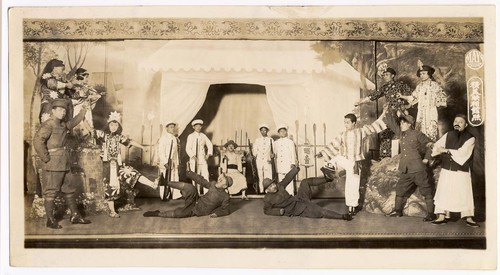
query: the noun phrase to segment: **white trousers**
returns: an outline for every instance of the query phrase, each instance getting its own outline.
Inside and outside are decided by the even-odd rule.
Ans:
[[[208,181],[209,181],[209,178],[208,165],[204,159],[203,160],[198,162],[197,171],[199,175],[200,175]],[[195,160],[191,159],[189,162],[191,171],[196,171],[195,166],[196,168],[196,164]],[[208,191],[208,189],[204,188],[203,189],[205,195]],[[201,188],[197,191],[200,192]],[[200,188],[202,187],[197,187]]]
[[[268,162],[264,160],[256,160],[257,169],[259,180],[259,192],[264,192],[263,185],[263,180],[266,178],[272,179],[272,168],[271,163]]]
[[[354,173],[355,161],[350,160],[342,156],[339,155],[335,157],[329,162],[338,167],[341,167],[346,170],[345,194],[345,202],[348,207],[354,207],[358,206],[359,197],[360,197],[359,191],[360,183],[360,175]]]

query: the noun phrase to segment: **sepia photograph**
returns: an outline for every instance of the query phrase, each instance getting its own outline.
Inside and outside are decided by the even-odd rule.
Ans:
[[[21,267],[78,266],[112,266],[111,257],[124,266],[278,268],[401,268],[496,269],[497,243],[495,31],[495,6],[419,6],[261,6],[55,7],[12,7],[9,11],[9,164],[10,178],[9,195],[10,265]],[[234,254],[232,262],[208,259]],[[154,261],[158,255],[168,255],[169,262]],[[197,262],[187,260],[201,255],[205,258]],[[304,262],[293,260],[307,253]],[[67,262],[54,260],[66,256]]]

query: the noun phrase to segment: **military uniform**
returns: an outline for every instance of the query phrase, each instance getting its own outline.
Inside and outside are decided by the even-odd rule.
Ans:
[[[429,182],[425,164],[422,161],[422,157],[419,148],[433,141],[419,130],[409,129],[404,132],[400,130],[399,125],[394,121],[387,119],[385,121],[390,128],[399,136],[401,153],[400,156],[400,160],[398,169],[401,174],[396,186],[395,211],[398,213],[393,215],[402,216],[402,211],[407,200],[418,186],[420,193],[424,196],[428,214],[424,221],[430,221],[434,214],[433,189]],[[406,116],[410,118],[410,122],[414,122],[412,116]]]
[[[324,178],[309,178],[302,180],[296,196],[290,195],[285,189],[290,183],[299,171],[299,167],[294,167],[287,174],[282,181],[277,184],[278,188],[275,193],[266,192],[264,199],[264,212],[266,215],[281,216],[296,216],[314,218],[344,219],[348,220],[352,218],[347,215],[343,215],[331,210],[325,209],[318,205],[311,202],[312,194],[310,186],[316,186],[328,182],[328,179]],[[268,188],[270,184],[268,180],[267,182],[264,182],[264,188]]]
[[[194,216],[204,216],[216,213],[217,217],[225,216],[230,214],[229,204],[230,198],[225,189],[218,188],[215,186],[215,182],[209,182],[201,176],[189,170],[186,175],[190,179],[194,181],[208,190],[206,194],[202,196],[199,195],[196,189],[192,184],[180,182],[168,182],[167,185],[180,190],[185,202],[184,206],[173,210],[160,212],[159,210],[145,212],[142,216],[149,217],[157,216],[167,218],[182,218]],[[232,184],[232,179],[227,177],[229,188]]]
[[[45,203],[45,208],[48,220],[47,226],[55,229],[60,227],[55,220],[53,212],[54,208],[54,200],[58,191],[62,192],[71,211],[72,215],[70,219],[72,223],[90,223],[81,218],[78,213],[75,197],[76,188],[67,181],[66,175],[70,169],[69,152],[66,146],[68,132],[84,118],[86,109],[82,109],[78,115],[67,122],[61,121],[53,116],[42,124],[41,127],[34,136],[34,147],[38,155],[43,162],[44,178],[42,182],[42,191]],[[60,99],[52,101],[52,106],[66,108],[66,101]]]

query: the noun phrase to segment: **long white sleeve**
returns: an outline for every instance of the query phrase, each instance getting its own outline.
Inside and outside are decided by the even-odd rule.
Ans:
[[[451,152],[452,159],[460,165],[462,165],[469,159],[472,154],[475,144],[475,138],[473,137],[469,139],[458,149],[449,149],[450,154]]]

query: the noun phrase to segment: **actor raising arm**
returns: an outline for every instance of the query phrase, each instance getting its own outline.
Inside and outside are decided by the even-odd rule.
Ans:
[[[41,182],[45,208],[47,217],[47,227],[53,229],[58,229],[62,228],[55,219],[54,214],[56,192],[63,192],[67,204],[71,212],[70,222],[73,224],[87,224],[91,221],[82,218],[78,212],[78,210],[75,196],[76,186],[65,179],[70,169],[69,148],[67,148],[67,135],[70,130],[82,121],[89,106],[89,103],[84,103],[78,115],[67,122],[64,121],[68,107],[67,100],[61,99],[54,99],[51,103],[51,117],[41,124],[40,128],[35,135],[33,141],[36,152],[43,162],[44,178]]]
[[[414,121],[413,116],[407,115],[399,118],[399,126],[388,119],[388,125],[400,138],[401,158],[399,164],[400,177],[396,186],[395,209],[386,216],[399,217],[403,216],[403,210],[405,203],[417,185],[420,193],[424,196],[428,214],[422,221],[428,222],[435,219],[434,210],[434,205],[432,195],[433,191],[428,179],[426,168],[422,161],[422,157],[418,149],[424,145],[430,149],[433,143],[431,139],[421,132],[412,128]]]
[[[142,216],[147,217],[180,218],[195,216],[204,216],[208,215],[212,218],[230,215],[229,203],[230,199],[229,195],[225,190],[232,185],[232,178],[221,173],[219,176],[217,181],[209,182],[201,176],[191,171],[186,172],[187,177],[208,190],[208,192],[202,196],[199,195],[196,189],[192,184],[181,182],[168,182],[167,185],[180,190],[185,202],[184,206],[173,210],[165,211],[160,211],[158,210],[145,212]]]
[[[365,125],[360,128],[355,128],[357,120],[356,116],[353,114],[347,114],[344,118],[345,131],[338,135],[325,149],[321,151],[320,155],[327,158],[330,158],[329,163],[344,168],[346,172],[346,176],[345,199],[351,215],[355,215],[357,207],[359,203],[360,167],[359,163],[364,159],[362,148],[364,138],[371,134],[378,133],[387,128],[381,117],[385,117],[385,109],[380,118],[378,119],[370,125]]]

